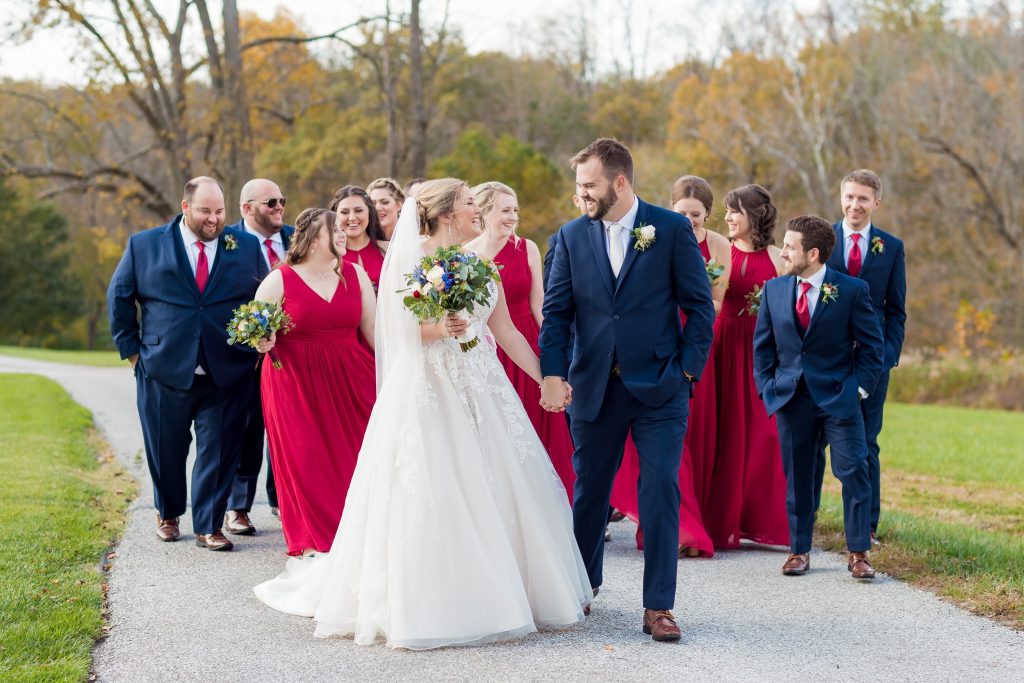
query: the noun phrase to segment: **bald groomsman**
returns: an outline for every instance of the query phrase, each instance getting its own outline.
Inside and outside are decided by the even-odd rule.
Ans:
[[[112,335],[122,358],[130,360],[137,381],[137,399],[157,515],[157,534],[161,541],[176,541],[180,537],[179,519],[187,509],[186,466],[194,425],[197,456],[193,467],[191,492],[193,528],[197,545],[212,550],[230,550],[234,545],[221,532],[227,498],[237,467],[238,441],[242,435],[258,355],[243,345],[228,345],[226,328],[235,308],[251,300],[268,271],[257,240],[247,233],[225,227],[224,193],[213,178],[198,177],[185,184],[180,214],[165,225],[133,234],[108,288],[108,306]]]
[[[228,507],[223,527],[230,534],[245,535],[256,533],[249,516],[254,502],[260,469],[265,456],[267,464],[267,477],[266,492],[272,513],[276,514],[278,506],[269,449],[266,444],[258,368],[248,409],[244,434],[240,444],[241,451],[238,468],[228,501]],[[231,227],[254,236],[259,240],[261,254],[269,271],[283,261],[295,228],[284,224],[283,219],[286,200],[277,184],[267,179],[252,179],[244,185],[240,194],[240,212],[243,219]]]

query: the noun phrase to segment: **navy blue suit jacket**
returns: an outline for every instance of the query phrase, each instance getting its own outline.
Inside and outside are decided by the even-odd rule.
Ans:
[[[143,371],[158,382],[179,389],[188,389],[192,384],[201,344],[208,366],[204,368],[217,386],[227,387],[254,370],[258,355],[247,347],[228,345],[226,327],[235,308],[253,299],[257,288],[268,272],[257,238],[234,228],[226,228],[219,239],[216,255],[207,285],[200,295],[179,230],[180,215],[163,226],[136,233],[130,237],[126,250],[113,275],[107,294],[112,336],[122,359],[138,353]],[[228,251],[224,238],[233,236],[236,247]],[[136,304],[141,310],[141,327],[137,311]]]
[[[673,397],[685,381],[684,371],[697,379],[704,369],[713,335],[714,308],[702,256],[687,218],[640,200],[635,227],[646,225],[656,228],[655,242],[642,252],[634,248],[636,239],[632,236],[618,278],[611,271],[603,223],[583,215],[560,228],[543,307],[544,319],[539,340],[542,375],[567,377],[574,389],[573,418],[589,421],[597,417],[615,357],[626,389],[640,401],[651,407],[659,407]],[[576,322],[574,348],[569,356],[570,323]],[[680,323],[679,309],[687,314],[685,330]]]
[[[867,282],[870,288],[872,302],[882,328],[885,341],[884,356],[884,368],[889,369],[898,365],[905,336],[906,310],[905,306],[906,292],[906,273],[904,245],[901,240],[871,224],[871,239],[879,238],[883,245],[881,253],[873,253],[872,244],[864,247],[862,267],[857,277]],[[836,246],[826,266],[843,274],[848,274],[845,262],[842,225],[841,221],[833,225],[836,235]]]
[[[754,335],[754,379],[769,415],[781,409],[792,398],[802,375],[816,404],[832,416],[843,419],[853,416],[859,409],[859,386],[869,393],[874,389],[882,369],[883,340],[879,323],[871,303],[869,287],[862,281],[827,267],[823,282],[836,287],[836,298],[826,303],[819,297],[807,331],[801,335],[795,310],[796,296],[796,276],[775,277],[765,284]]]

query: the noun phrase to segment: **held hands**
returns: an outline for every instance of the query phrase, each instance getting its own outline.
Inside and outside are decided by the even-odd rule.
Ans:
[[[541,386],[541,392],[540,405],[546,410],[550,412],[563,412],[567,406],[571,404],[572,398],[572,387],[561,377],[553,376],[544,377]]]
[[[267,338],[260,339],[257,343],[256,349],[259,353],[264,354],[269,352],[273,348],[276,343],[276,332],[271,332],[270,336]]]

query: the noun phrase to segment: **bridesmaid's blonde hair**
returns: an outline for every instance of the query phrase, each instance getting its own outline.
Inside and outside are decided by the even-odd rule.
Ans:
[[[478,185],[472,188],[475,203],[480,209],[483,220],[483,227],[486,231],[487,221],[487,216],[492,212],[500,194],[506,194],[512,196],[518,206],[518,198],[514,190],[510,187],[498,181],[490,181]]]

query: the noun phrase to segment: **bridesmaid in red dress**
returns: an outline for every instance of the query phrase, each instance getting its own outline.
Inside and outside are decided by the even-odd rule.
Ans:
[[[258,288],[256,299],[282,303],[295,328],[277,338],[275,334],[260,350],[272,347],[280,368],[269,366],[262,371],[261,387],[264,412],[280,506],[280,516],[289,556],[331,550],[375,396],[375,373],[373,356],[357,339],[357,329],[368,341],[373,339],[375,300],[372,285],[363,269],[343,260],[344,238],[334,239],[335,213],[323,209],[305,209],[296,220],[296,230],[283,265],[273,271]]]
[[[329,205],[330,210],[336,212],[337,218],[336,226],[345,232],[347,242],[343,259],[348,262],[359,265],[368,275],[376,292],[387,246],[377,212],[368,194],[359,186],[347,185],[336,191]]]
[[[716,398],[713,353],[709,357],[701,381],[695,383],[679,475],[681,497],[679,543],[681,557],[713,556],[713,544],[705,530],[703,515],[709,498],[711,478],[714,468],[716,433]],[[710,186],[704,179],[694,176],[682,176],[672,185],[672,209],[689,218],[706,264],[713,257],[717,263],[724,264],[725,270],[711,287],[716,313],[720,311],[729,274],[729,242],[723,235],[707,230],[704,224],[713,207],[713,194]],[[622,464],[613,488],[613,505],[635,522],[639,521],[636,484],[639,473],[638,455],[632,441],[628,439]],[[642,548],[642,537],[638,528],[637,545]],[[680,312],[681,322],[685,325],[685,314]]]
[[[538,340],[543,300],[542,265],[540,253],[536,244],[515,234],[519,210],[516,193],[510,187],[498,182],[487,182],[473,188],[474,200],[481,212],[482,234],[465,246],[467,250],[492,259],[502,267],[500,273],[506,301],[513,324],[532,347],[535,353],[539,353]],[[564,415],[546,411],[540,407],[540,387],[498,347],[497,354],[523,403],[524,407],[562,482],[571,504],[575,475],[572,463],[573,445]]]
[[[774,417],[769,418],[755,386],[753,376],[753,340],[757,310],[752,300],[756,291],[782,271],[779,249],[773,245],[776,210],[766,189],[757,185],[748,185],[732,191],[725,198],[727,224],[731,241],[731,273],[721,312],[715,323],[714,352],[718,422],[715,464],[704,520],[716,548],[737,548],[742,538],[769,545],[789,545],[786,506],[786,480],[782,466],[779,440]]]

